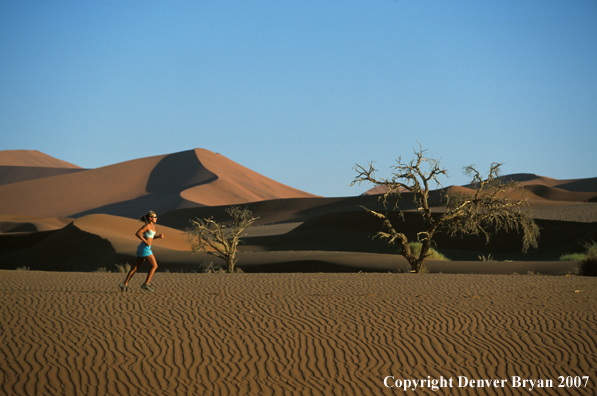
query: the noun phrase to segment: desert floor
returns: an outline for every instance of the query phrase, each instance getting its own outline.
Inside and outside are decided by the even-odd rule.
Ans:
[[[386,395],[403,394],[406,380],[429,380],[415,388],[411,381],[408,394],[535,395],[593,395],[597,386],[597,278],[562,276],[360,273],[210,274],[157,273],[152,282],[158,291],[149,294],[140,290],[145,274],[133,278],[131,291],[122,294],[117,287],[123,274],[25,271],[4,271],[0,271],[0,395],[17,395]],[[433,390],[433,380],[443,380],[443,387]],[[478,388],[478,379],[495,381]],[[517,378],[537,381],[533,383],[517,383]],[[385,383],[403,388],[385,388]]]

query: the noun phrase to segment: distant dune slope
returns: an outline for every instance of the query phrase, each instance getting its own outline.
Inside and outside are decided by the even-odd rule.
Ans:
[[[138,159],[100,168],[9,184],[0,186],[0,195],[4,204],[0,207],[0,214],[52,217],[77,217],[94,213],[103,213],[135,218],[150,209],[160,212],[174,209],[207,205],[239,204],[266,199],[300,197],[312,197],[313,195],[289,187],[258,174],[220,155],[201,149],[197,149],[172,154]]]
[[[54,176],[69,173],[78,172],[84,169],[72,164],[52,157],[38,151],[28,150],[5,150],[0,152],[0,185],[8,184]]]
[[[93,271],[100,267],[115,270],[115,264],[134,261],[138,241],[134,234],[141,224],[136,218],[151,209],[158,211],[158,232],[166,234],[166,238],[157,240],[153,247],[161,270],[195,270],[199,264],[218,260],[206,254],[192,255],[184,233],[191,218],[213,217],[218,221],[229,221],[226,209],[233,205],[247,206],[259,219],[240,245],[239,265],[247,271],[387,271],[395,265],[397,248],[371,236],[383,227],[379,220],[364,212],[363,207],[388,213],[396,228],[413,240],[423,226],[411,193],[403,193],[398,207],[405,212],[406,222],[402,222],[392,207],[385,208],[378,195],[326,198],[315,196],[279,183],[242,166],[221,155],[202,149],[194,149],[172,154],[143,158],[94,169],[71,167],[39,152],[0,152],[0,268],[13,269],[22,265],[41,270]],[[597,179],[556,180],[531,174],[517,174],[509,177],[524,183],[533,213],[542,229],[539,249],[521,254],[520,236],[496,234],[488,246],[482,238],[447,238],[443,233],[434,238],[438,250],[456,261],[467,260],[478,261],[480,255],[521,262],[555,262],[562,254],[581,251],[583,243],[596,239],[597,209]],[[434,213],[444,211],[440,191],[431,191],[430,204]],[[568,272],[558,262],[538,271],[542,273],[560,274]],[[445,191],[449,194],[470,193],[468,186],[450,186]],[[436,267],[438,271],[473,271],[466,267],[455,266],[450,269]]]
[[[114,270],[114,264],[127,262],[132,264],[136,255],[136,248],[140,241],[134,234],[144,224],[132,219],[102,214],[95,214],[78,218],[62,228],[44,232],[15,234],[0,234],[0,248],[4,247],[6,251],[0,264],[0,268],[15,268],[19,266],[27,266],[42,270],[79,271],[88,271],[103,267]],[[178,262],[178,256],[191,257],[191,252],[183,231],[173,229],[157,224],[156,231],[166,236],[164,238],[156,239],[152,247],[161,264],[162,258],[167,262]],[[16,243],[21,244],[20,248],[10,252],[11,246],[3,246]],[[33,237],[39,233],[38,239]],[[191,262],[197,258],[190,258]]]
[[[179,195],[186,200],[208,206],[219,205],[229,205],[267,200],[271,199],[286,198],[315,197],[315,195],[304,192],[275,181],[238,164],[223,156],[204,149],[195,149],[196,156],[200,159],[205,168],[217,175],[217,179],[212,180],[208,183],[202,183],[185,190]]]
[[[513,174],[511,175],[504,176],[504,179],[518,181],[525,185],[542,185],[550,187],[556,187],[560,189],[572,192],[597,192],[597,178],[569,179],[563,180],[530,174]]]
[[[32,241],[29,247],[24,245],[22,249],[12,252],[8,250],[1,260],[3,268],[9,268],[13,269],[22,266],[48,271],[87,271],[114,264],[119,262],[118,256],[112,244],[107,240],[96,234],[85,232],[72,223],[63,228],[55,231],[38,232],[30,235],[39,235],[41,239]],[[11,238],[11,234],[0,235],[0,246],[5,238]],[[15,239],[16,243],[26,245],[26,241]]]
[[[542,205],[544,200],[559,202],[594,202],[597,198],[597,178],[559,180],[532,174],[514,174],[503,176],[503,180],[511,180],[520,182],[524,187],[527,193],[527,198],[531,201],[536,201],[531,203]],[[450,186],[445,189],[448,195],[458,193],[469,193],[473,191],[468,184],[467,186]],[[376,195],[383,194],[387,189],[382,186],[376,186],[365,192],[361,195]]]
[[[83,171],[85,169],[71,168],[38,167],[22,166],[0,166],[0,185],[15,183],[65,174]]]
[[[37,217],[17,215],[0,215],[0,233],[15,232],[32,232],[56,230],[62,228],[74,220],[69,218],[55,218]]]
[[[362,210],[361,205],[372,206],[381,205],[375,197],[353,197],[349,198],[306,198],[256,202],[247,205],[260,218],[240,247],[239,263],[245,271],[279,272],[376,270],[386,271],[392,269],[397,256],[397,247],[371,237],[382,228],[380,221]],[[6,233],[0,233],[0,268],[11,269],[24,266],[39,270],[93,271],[101,267],[115,270],[114,264],[134,261],[138,240],[134,234],[142,223],[133,219],[103,214],[94,214],[78,218],[65,227],[59,228],[67,219],[46,219],[21,216],[0,216],[0,225],[6,226]],[[477,262],[479,255],[491,255],[497,260],[532,261],[556,261],[564,253],[582,250],[582,243],[595,239],[597,223],[583,223],[566,221],[538,220],[538,224],[542,229],[539,250],[532,249],[526,254],[521,253],[520,236],[501,233],[495,234],[488,245],[482,237],[452,238],[440,233],[434,239],[438,250],[453,260],[471,260]],[[153,247],[161,270],[186,271],[196,269],[199,263],[220,261],[204,254],[192,255],[183,230],[189,225],[189,218],[214,216],[218,221],[225,220],[224,206],[170,211],[159,217],[157,232],[166,234],[166,238],[156,240]],[[404,223],[395,211],[389,213],[396,228],[413,240],[423,227],[420,215],[407,210]],[[546,264],[539,272],[563,274],[561,268]],[[449,269],[437,269],[445,272],[463,270],[459,265]],[[589,210],[595,210],[595,204],[578,204]],[[466,272],[475,272],[467,267]]]
[[[345,197],[325,198],[321,197],[278,199],[248,203],[242,206],[251,210],[254,216],[259,217],[255,224],[266,224],[281,223],[302,222],[314,216],[332,213],[338,213],[358,211],[363,211],[362,205],[375,210],[383,210],[383,206],[376,196],[358,196],[354,197]],[[178,229],[183,229],[189,226],[189,219],[212,217],[217,221],[227,222],[231,219],[226,212],[227,206],[210,206],[172,210],[165,213],[160,217],[160,223]],[[415,208],[409,201],[407,208]]]
[[[0,153],[0,166],[15,166],[38,167],[67,168],[75,168],[82,169],[78,166],[55,158],[36,150],[2,150]]]
[[[597,178],[590,178],[586,179],[582,179],[566,181],[557,185],[558,188],[568,191],[577,192],[593,192],[597,191]]]
[[[147,195],[146,188],[151,171],[155,167],[162,157],[152,157],[122,163],[110,166],[73,173],[0,186],[0,194],[3,198],[3,204],[0,208],[1,213],[49,217],[75,217],[87,211],[124,201],[136,199]]]
[[[82,231],[100,236],[104,239],[108,240],[114,246],[116,251],[120,253],[135,254],[136,248],[140,241],[135,234],[138,229],[144,224],[140,221],[122,217],[102,214],[94,214],[85,216],[75,220],[73,224]],[[157,233],[164,234],[164,238],[156,239],[153,246],[166,249],[190,251],[190,247],[186,242],[186,237],[183,231],[177,230],[158,224],[157,223],[156,228]]]

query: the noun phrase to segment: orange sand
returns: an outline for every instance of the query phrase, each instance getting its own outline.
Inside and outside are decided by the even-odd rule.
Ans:
[[[454,378],[454,387],[435,392],[425,388],[407,394],[536,395],[593,395],[595,388],[597,360],[597,278],[573,277],[476,275],[348,274],[155,274],[156,293],[141,292],[142,274],[133,279],[131,292],[121,294],[116,287],[123,274],[0,271],[0,395],[17,395],[339,395],[402,395],[402,391],[383,387],[387,375],[399,379]],[[559,376],[590,376],[589,387],[561,389],[551,388],[528,390],[512,387],[511,378],[552,379],[557,387]],[[456,388],[459,375],[472,379],[508,379],[505,388]]]

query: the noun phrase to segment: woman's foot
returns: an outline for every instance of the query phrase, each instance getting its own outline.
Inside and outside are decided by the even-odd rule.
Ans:
[[[145,284],[141,286],[142,289],[150,292],[154,292],[155,290],[149,285],[151,284]]]
[[[122,292],[126,292],[128,288],[124,283],[120,283],[118,286]]]

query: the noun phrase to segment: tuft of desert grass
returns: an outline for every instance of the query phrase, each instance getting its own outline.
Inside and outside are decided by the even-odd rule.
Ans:
[[[562,261],[579,261],[584,260],[590,258],[597,258],[597,242],[593,241],[587,243],[581,244],[585,250],[584,252],[571,253],[562,255],[559,260]]]
[[[584,253],[579,253],[575,254],[576,260],[578,263],[577,267],[571,272],[571,275],[592,276],[597,276],[597,242],[591,240],[591,242],[583,244],[585,251]]]
[[[586,258],[586,254],[584,253],[568,253],[570,254],[565,254],[561,256],[560,256],[559,260],[562,261],[578,261],[582,260]]]
[[[591,243],[587,243],[583,244],[584,249],[585,247],[585,252],[586,258],[597,258],[597,242],[593,241],[589,242]]]
[[[126,273],[130,272],[131,268],[131,265],[127,262],[128,263],[120,264],[115,264],[115,266],[117,270],[118,273]]]
[[[496,261],[492,256],[490,253],[488,256],[480,255],[478,257],[480,261],[487,261],[489,262]]]
[[[431,248],[430,249],[428,253],[429,254],[428,259],[439,260],[448,261],[452,261],[444,255],[438,252],[435,249]],[[410,242],[409,246],[413,255],[415,256],[419,256],[421,251],[422,243],[416,242]]]
[[[199,265],[199,271],[197,272],[204,273],[225,273],[226,271],[219,265],[212,262],[204,262]]]

